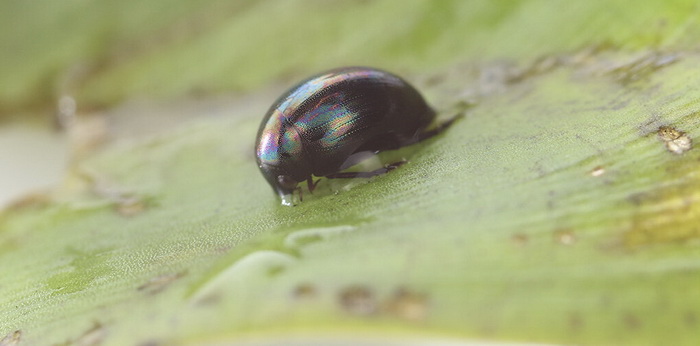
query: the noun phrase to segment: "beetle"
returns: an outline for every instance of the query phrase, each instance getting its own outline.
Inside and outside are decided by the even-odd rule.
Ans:
[[[436,113],[426,102],[416,89],[398,76],[379,69],[364,67],[346,67],[331,70],[306,79],[282,94],[271,107],[263,119],[257,135],[255,147],[257,163],[264,177],[280,197],[283,205],[293,205],[293,192],[301,189],[297,184],[306,181],[310,192],[315,186],[312,176],[331,178],[369,177],[385,173],[399,166],[401,161],[370,172],[340,172],[374,153],[401,148],[436,135],[452,124],[456,117],[430,129],[436,118]]]

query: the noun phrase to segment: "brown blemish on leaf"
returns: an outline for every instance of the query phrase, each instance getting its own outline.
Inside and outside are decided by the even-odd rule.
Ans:
[[[679,60],[679,56],[675,54],[664,54],[657,52],[649,52],[638,57],[631,61],[613,64],[607,68],[607,73],[612,76],[622,84],[626,85],[636,81],[644,79],[656,71],[674,63]]]
[[[395,292],[392,296],[390,296],[385,305],[385,310],[390,314],[405,320],[414,321],[422,321],[426,318],[428,310],[428,300],[426,295],[410,291],[404,288],[401,288]]]
[[[604,167],[600,166],[597,166],[591,170],[590,175],[594,177],[599,177],[605,174],[605,170]]]
[[[116,201],[115,208],[120,215],[129,217],[142,213],[146,208],[147,204],[145,200],[134,196],[124,196]]]
[[[107,336],[107,329],[102,324],[98,322],[94,322],[93,326],[75,339],[69,340],[56,345],[67,346],[75,346],[73,345],[82,346],[96,346],[102,344]]]
[[[692,140],[685,132],[681,131],[669,126],[660,126],[657,132],[658,137],[665,145],[668,151],[672,153],[680,155],[692,148]]]
[[[684,315],[683,319],[685,323],[689,328],[693,328],[693,329],[697,327],[697,316],[695,312],[693,311],[687,311]]]
[[[18,345],[21,340],[22,332],[21,330],[17,330],[15,331],[10,333],[2,339],[0,341],[0,346],[14,346]]]
[[[700,237],[700,228],[697,226],[700,218],[700,210],[697,205],[698,196],[693,192],[697,188],[695,184],[684,184],[679,186],[669,186],[645,193],[641,193],[630,197],[630,201],[635,205],[635,215],[633,215],[631,227],[623,236],[623,241],[626,246],[633,247],[649,244],[653,244],[684,241]]]
[[[295,287],[294,291],[293,292],[293,297],[297,299],[309,299],[313,298],[318,294],[317,290],[315,286],[309,283],[302,283]]]
[[[21,197],[10,202],[5,208],[5,210],[14,211],[18,211],[28,209],[36,209],[44,207],[50,204],[51,200],[50,192],[45,191],[27,194]]]
[[[121,215],[127,217],[135,216],[143,212],[152,204],[152,200],[148,198],[126,190],[109,181],[109,180],[93,172],[78,169],[75,174],[89,184],[91,192],[98,196],[106,199],[113,203],[115,210]]]
[[[92,328],[88,330],[75,340],[74,344],[84,346],[93,346],[101,344],[107,336],[107,331],[105,327],[99,323],[96,322]]]
[[[578,331],[582,329],[584,326],[584,321],[580,314],[576,312],[572,312],[574,313],[570,313],[568,320],[569,328],[574,331]]]
[[[161,342],[156,340],[150,340],[146,341],[143,341],[139,343],[137,343],[137,346],[158,346],[163,345],[165,344]]]
[[[522,246],[526,245],[528,243],[529,239],[528,235],[523,233],[516,233],[511,236],[511,240],[517,245]]]
[[[553,55],[555,56],[543,56],[535,60],[523,69],[512,69],[508,79],[506,81],[511,84],[522,82],[530,78],[542,75],[552,71],[561,66],[566,62],[566,56]]]
[[[683,157],[672,161],[663,168],[663,179],[659,181],[650,181],[644,185],[644,189],[631,194],[626,198],[632,208],[631,215],[623,221],[621,225],[624,231],[620,240],[621,245],[628,247],[638,247],[652,244],[673,243],[682,244],[689,241],[694,241],[700,238],[700,197],[700,181],[698,177],[698,161],[693,157],[685,155]],[[678,136],[677,132],[668,128],[663,131],[666,138],[672,138]]]
[[[373,292],[367,287],[357,285],[359,286],[350,286],[341,290],[338,295],[338,300],[343,310],[350,314],[360,316],[367,316],[375,314],[378,309],[378,303]]]
[[[623,315],[623,321],[626,327],[630,329],[639,329],[641,326],[641,322],[638,316],[633,313],[629,312]]]
[[[151,294],[156,294],[161,292],[165,289],[175,281],[185,276],[187,272],[180,272],[178,273],[174,273],[161,275],[150,279],[150,280],[137,288],[138,291],[142,291]]]

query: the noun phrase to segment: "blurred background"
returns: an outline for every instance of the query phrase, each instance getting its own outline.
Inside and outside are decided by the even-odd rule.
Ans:
[[[233,116],[264,112],[280,91],[301,78],[324,69],[345,65],[369,65],[384,68],[418,81],[448,66],[498,60],[516,63],[535,59],[544,52],[557,53],[597,44],[634,48],[658,40],[660,45],[670,38],[679,46],[692,28],[658,18],[692,16],[695,10],[689,2],[679,2],[679,6],[636,5],[633,12],[625,1],[560,2],[539,0],[525,1],[502,1],[306,0],[278,1],[238,0],[103,1],[81,0],[5,0],[0,3],[0,207],[26,193],[58,183],[72,160],[77,160],[110,141],[162,131],[186,121],[215,116]]]

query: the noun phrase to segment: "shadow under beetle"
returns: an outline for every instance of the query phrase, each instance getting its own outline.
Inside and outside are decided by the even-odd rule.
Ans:
[[[374,153],[401,148],[434,136],[449,127],[457,117],[428,130],[435,120],[436,113],[425,101],[418,91],[401,78],[385,71],[364,67],[346,67],[332,70],[312,77],[300,83],[283,94],[271,107],[262,121],[256,140],[256,159],[262,174],[281,198],[283,205],[293,205],[293,192],[298,189],[301,195],[300,182],[306,181],[311,192],[319,181],[313,182],[312,176],[334,178],[370,177],[388,172],[405,162],[398,162],[370,172],[340,172]]]

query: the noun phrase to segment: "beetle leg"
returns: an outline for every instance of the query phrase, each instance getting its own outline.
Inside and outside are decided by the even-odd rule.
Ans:
[[[458,119],[464,117],[464,113],[460,113],[448,120],[440,124],[434,128],[430,130],[422,132],[417,133],[414,137],[414,143],[422,141],[430,138],[434,136],[439,134],[448,128]]]
[[[295,189],[297,192],[298,190],[299,196],[299,201],[302,202],[303,200],[303,195],[301,186],[297,186]]]
[[[320,180],[321,179],[319,179],[314,182],[312,176],[309,176],[307,179],[307,185],[310,193],[313,193],[313,191],[316,187]]]
[[[335,179],[358,178],[368,178],[384,174],[406,163],[408,161],[402,160],[403,161],[396,162],[370,172],[339,172],[324,176],[329,179]]]
[[[396,162],[393,163],[388,165],[387,166],[388,171],[392,170],[399,167],[400,166],[408,162],[407,160],[403,159],[403,160]]]

